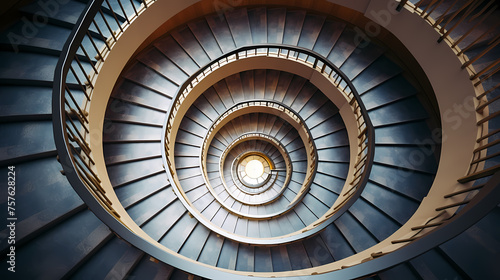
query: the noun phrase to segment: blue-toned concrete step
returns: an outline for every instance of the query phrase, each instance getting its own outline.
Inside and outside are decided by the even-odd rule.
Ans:
[[[55,151],[55,145],[53,137],[53,128],[51,120],[47,121],[30,121],[24,122],[2,123],[0,125],[0,129],[5,136],[0,139],[0,162],[2,165],[7,163],[14,164],[11,160],[33,157],[37,155],[52,155],[52,152]]]
[[[36,241],[27,243],[23,246],[16,248],[16,278],[25,279],[45,278],[46,279],[60,279],[68,276],[80,265],[100,249],[99,248],[113,236],[112,232],[89,210],[85,210],[58,224],[54,227],[36,237]],[[8,276],[4,273],[13,273],[5,269],[0,272],[0,277],[7,280],[11,275]],[[51,254],[47,254],[42,258],[40,258],[40,252],[54,252]],[[47,269],[47,267],[53,266],[57,263],[57,269]],[[2,262],[6,262],[6,255],[3,256]]]
[[[45,230],[57,224],[85,208],[83,202],[69,184],[65,176],[60,173],[61,165],[55,157],[45,158],[15,165],[16,179],[16,192],[15,201],[17,205],[30,205],[30,207],[18,207],[16,213],[16,244],[20,245],[37,236],[41,230]],[[2,188],[3,198],[0,202],[0,205],[7,209],[7,188]],[[3,251],[10,246],[6,243],[9,239],[5,238],[0,242],[0,251]],[[0,236],[8,236],[8,229],[5,229],[0,232]]]
[[[145,253],[117,237],[114,237],[101,248],[78,269],[71,277],[71,279],[120,279],[126,278],[128,274],[140,260]]]

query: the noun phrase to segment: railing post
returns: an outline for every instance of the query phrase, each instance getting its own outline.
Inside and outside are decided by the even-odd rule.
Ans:
[[[401,0],[397,7],[396,6],[396,11],[400,12],[401,10],[407,2],[409,0]]]

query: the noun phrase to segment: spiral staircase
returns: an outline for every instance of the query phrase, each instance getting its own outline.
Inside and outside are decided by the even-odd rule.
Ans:
[[[499,13],[496,1],[316,1],[274,1],[264,4],[259,1],[118,1],[52,0],[15,4],[2,24],[0,82],[1,167],[4,171],[0,213],[6,224],[15,221],[15,227],[0,230],[1,279],[456,279],[499,279],[500,239],[498,114]],[[250,165],[257,164],[255,176]]]

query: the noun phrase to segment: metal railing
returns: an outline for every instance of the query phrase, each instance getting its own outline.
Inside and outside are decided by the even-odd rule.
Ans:
[[[477,114],[483,114],[486,109],[495,110],[491,106],[494,102],[500,99],[500,95],[491,96],[496,89],[500,87],[500,83],[494,84],[492,77],[500,71],[500,57],[494,54],[500,50],[500,35],[494,32],[500,28],[498,17],[499,2],[492,0],[473,0],[463,1],[459,3],[456,1],[451,4],[446,1],[419,1],[414,4],[406,0],[399,3],[398,9],[406,8],[419,15],[434,28],[441,35],[438,42],[446,41],[454,51],[457,56],[462,62],[462,69],[467,69],[470,74],[470,79],[477,91],[476,99],[477,103],[476,110]],[[500,127],[489,132],[488,128],[491,120],[500,118],[500,110],[483,116],[477,123],[481,133],[477,139],[477,146],[473,153],[473,158],[467,175],[459,179],[460,184],[488,177],[500,170],[500,152],[489,153],[488,150],[500,150],[500,144],[499,135]],[[482,50],[471,57],[464,55],[469,51],[478,50]],[[493,18],[493,25],[485,24]],[[487,162],[487,168],[480,168]],[[487,139],[497,139],[487,143]],[[477,71],[474,66],[479,67]],[[444,9],[444,12],[437,12]]]
[[[90,146],[90,138],[92,133],[102,133],[102,131],[92,132],[89,127],[88,108],[92,97],[96,79],[102,64],[123,30],[141,14],[148,6],[148,2],[144,0],[140,6],[137,1],[125,0],[114,0],[112,5],[109,0],[93,0],[88,3],[85,10],[81,15],[63,48],[56,69],[53,88],[53,110],[54,138],[58,152],[58,159],[63,168],[62,172],[66,176],[73,187],[88,204],[97,203],[106,211],[119,221],[121,217],[115,209],[104,188],[96,171],[92,152]]]
[[[500,69],[500,58],[491,55],[500,41],[500,35],[495,33],[492,37],[491,33],[500,27],[500,21],[496,20],[494,24],[484,31],[484,23],[491,18],[499,6],[497,2],[490,0],[470,0],[460,3],[456,1],[451,4],[445,1],[419,1],[414,4],[406,0],[400,2],[397,9],[400,10],[404,7],[420,16],[434,28],[441,35],[437,42],[447,42],[462,62],[462,69],[467,69],[470,74],[470,79],[475,88],[477,93],[475,97],[477,101],[476,112],[482,115],[488,107],[500,98],[498,94],[488,100],[490,94],[494,92],[500,85],[489,85],[489,81]],[[500,111],[483,115],[477,122],[479,133],[476,142],[476,147],[473,151],[473,157],[467,175],[458,179],[461,184],[478,180],[472,187],[448,194],[444,198],[455,198],[459,195],[466,194],[463,200],[439,207],[436,211],[441,211],[459,206],[463,206],[472,201],[472,197],[485,185],[489,178],[500,170],[500,152],[487,152],[491,150],[498,150],[500,146],[500,138],[487,143],[490,138],[494,139],[500,135],[500,128],[496,128],[492,131],[488,131],[490,121],[500,116]],[[412,228],[419,233],[407,239],[393,241],[396,243],[415,240],[426,229],[437,227],[450,217],[440,217],[438,222],[429,223]],[[492,60],[479,66],[481,70],[477,71],[473,66],[476,61],[487,58]],[[482,48],[482,51],[470,58],[465,55],[466,51]],[[500,50],[500,45],[496,50]]]
[[[293,167],[288,153],[282,143],[275,138],[271,136],[260,133],[245,133],[237,138],[225,148],[219,159],[219,166],[221,174],[221,178],[225,179],[224,178],[224,163],[227,156],[230,151],[237,145],[246,140],[261,139],[259,140],[267,141],[276,147],[282,156],[285,163],[286,170],[283,171],[279,170],[271,170],[271,173],[275,173],[276,176],[278,172],[285,172],[285,179],[284,183],[282,187],[282,191],[277,193],[281,193],[288,184],[291,178],[291,174],[293,171]],[[232,180],[238,189],[243,192],[250,195],[257,195],[265,191],[273,185],[271,184],[267,184],[261,187],[257,188],[249,188],[242,184],[238,185],[239,180],[235,179],[238,177],[233,173],[236,172],[235,167],[235,163],[241,155],[240,155],[234,159],[231,168],[232,176]],[[224,185],[227,191],[232,196],[231,192],[225,183]]]
[[[280,187],[277,183],[279,172],[277,172],[272,169],[267,176],[266,180],[257,187],[253,188],[246,186],[239,177],[238,165],[241,159],[246,157],[250,154],[255,153],[253,151],[249,152],[244,152],[233,159],[228,170],[231,174],[229,183],[233,188],[227,186],[228,182],[223,178],[223,184],[228,194],[236,200],[245,205],[256,206],[266,205],[271,203],[278,199],[283,193],[286,188],[287,184],[283,183]],[[249,133],[252,138],[257,137],[262,140],[261,136],[268,136],[260,133]],[[290,174],[286,171],[284,171],[287,177],[290,178]],[[221,156],[221,164],[224,159]],[[223,173],[223,169],[221,169],[221,176]],[[243,198],[238,197],[243,194]],[[274,190],[275,194],[271,194]]]
[[[348,208],[360,194],[367,182],[371,169],[373,159],[374,147],[374,130],[368,117],[366,109],[360,101],[359,95],[347,77],[335,66],[325,58],[318,54],[304,48],[293,46],[287,46],[276,44],[260,44],[240,48],[232,51],[222,56],[222,57],[200,69],[185,82],[179,89],[173,101],[167,117],[166,126],[165,144],[167,164],[172,177],[175,177],[175,171],[173,153],[170,141],[174,141],[172,136],[172,129],[177,113],[185,100],[194,87],[214,71],[230,63],[249,58],[256,57],[268,57],[279,58],[294,61],[312,68],[320,73],[330,81],[344,96],[349,103],[356,118],[358,134],[358,151],[354,166],[353,177],[347,190],[343,192],[342,196],[335,208],[324,220],[328,220],[337,212],[344,208]],[[308,172],[306,181],[309,182],[314,178],[314,172]],[[313,143],[313,139],[308,139],[308,142]],[[316,164],[316,157],[311,164]],[[202,151],[206,148],[205,142]],[[285,113],[290,110],[284,110]]]
[[[115,218],[105,223],[116,225],[120,221],[120,217],[113,207],[95,171],[95,164],[89,141],[90,133],[88,123],[88,105],[91,100],[96,77],[103,62],[125,28],[150,5],[151,1],[144,1],[142,5],[136,6],[134,1],[118,1],[119,9],[113,7],[108,0],[90,1],[63,48],[54,79],[53,117],[55,142],[59,154],[58,158],[69,181],[73,187],[95,213],[98,206]],[[189,90],[212,71],[234,60],[262,55],[289,59],[310,66],[330,79],[335,86],[346,96],[358,118],[359,143],[355,174],[351,189],[345,196],[345,205],[352,201],[366,183],[373,159],[373,128],[365,116],[366,110],[363,105],[358,103],[359,97],[345,76],[324,58],[305,49],[288,46],[256,45],[235,50],[207,68],[201,69],[177,95],[167,123],[167,131],[172,128],[173,120],[171,113],[175,114]],[[487,150],[495,148],[500,144],[498,140],[485,144],[479,144],[488,138],[499,135],[500,129],[489,131],[485,129],[477,140],[478,144],[469,173],[459,182],[466,182],[487,178],[486,182],[445,196],[452,197],[470,192],[478,193],[462,202],[447,205],[443,208],[462,206],[462,210],[451,218],[438,222],[432,221],[415,229],[436,229],[424,232],[416,238],[400,241],[408,244],[392,253],[390,264],[396,264],[418,251],[436,246],[466,229],[487,213],[498,204],[500,177],[500,165],[496,164],[483,170],[477,170],[479,163],[489,162],[500,154],[486,154]],[[402,0],[402,5],[419,13],[426,20],[440,29],[441,37],[440,41],[449,41],[459,57],[465,58],[464,53],[478,45],[489,33],[485,32],[468,45],[458,50],[458,45],[474,32],[465,32],[459,39],[452,40],[450,35],[456,27],[449,22],[455,17],[461,22],[469,18],[484,20],[494,9],[492,5],[475,14],[479,4],[473,1],[468,1],[454,12],[434,19],[430,16],[436,9],[432,4],[424,9],[420,9],[422,1],[414,5]],[[472,67],[476,61],[485,56],[499,44],[499,35],[485,43],[487,47],[479,54],[463,63],[463,67],[472,72],[471,80],[476,87],[484,86],[500,69],[499,65],[500,59],[494,60],[476,72]],[[488,87],[475,97],[480,103],[476,109],[481,113],[499,97],[488,98],[500,85],[500,83]],[[478,126],[484,126],[500,115],[497,111],[478,121]],[[363,263],[355,267],[358,272],[350,275],[370,273],[372,269],[366,268]],[[387,251],[380,254],[374,253],[374,261],[385,260]],[[127,12],[124,3],[132,3],[132,11]],[[141,248],[155,249],[144,243]],[[441,5],[442,1],[431,1],[436,5]],[[99,218],[103,219],[103,215],[96,213]],[[127,232],[123,232],[123,236],[129,236]]]
[[[350,268],[355,266],[358,271],[364,269],[364,262],[371,260],[375,262],[385,262],[398,259],[402,261],[409,260],[407,254],[418,255],[456,236],[471,226],[498,205],[500,198],[500,163],[497,163],[500,152],[487,153],[488,149],[497,150],[500,146],[500,140],[498,139],[485,143],[491,137],[497,137],[500,130],[496,128],[492,131],[488,131],[488,125],[490,121],[500,116],[498,111],[482,117],[477,121],[479,135],[476,141],[476,147],[473,152],[473,157],[467,175],[457,180],[461,183],[475,182],[472,186],[444,195],[444,200],[451,199],[451,203],[435,208],[435,215],[427,218],[423,224],[411,227],[405,238],[390,240],[393,245],[382,251],[372,253],[370,258],[342,268]],[[420,16],[434,28],[441,35],[437,42],[447,42],[462,62],[462,69],[467,69],[470,74],[470,80],[478,93],[475,97],[477,101],[476,113],[482,114],[488,106],[500,98],[496,96],[488,100],[488,95],[492,93],[499,87],[500,83],[492,86],[488,82],[500,69],[500,58],[495,58],[477,71],[472,67],[475,62],[487,56],[500,42],[500,35],[496,34],[492,39],[484,39],[494,30],[500,26],[500,22],[478,35],[471,35],[498,7],[494,1],[476,0],[471,0],[457,4],[457,0],[451,4],[445,1],[418,1],[415,5],[406,0],[399,2],[397,9],[399,11],[404,7]],[[483,51],[469,59],[464,53],[478,47],[484,47]],[[436,13],[441,8],[446,10],[433,19],[432,14]],[[454,30],[464,29],[468,31],[453,34]],[[469,25],[460,26],[466,21]],[[466,38],[471,42],[465,45]],[[476,36],[475,39],[468,36]],[[485,165],[484,170],[481,165]]]
[[[287,106],[278,102],[265,100],[254,100],[250,101],[243,101],[234,105],[216,119],[206,133],[201,149],[200,160],[200,164],[205,182],[207,187],[214,197],[218,200],[220,205],[230,212],[242,217],[248,217],[254,219],[266,219],[283,215],[292,209],[301,199],[306,193],[313,181],[317,165],[317,154],[315,145],[309,130],[304,121],[297,113]],[[276,110],[279,114],[284,114],[294,121],[300,128],[306,139],[304,145],[308,151],[307,161],[308,165],[306,172],[306,177],[297,195],[285,209],[270,214],[254,215],[245,214],[235,210],[221,200],[212,187],[207,173],[206,162],[206,158],[210,144],[211,136],[220,129],[220,124],[224,122],[228,117],[241,110],[251,108],[260,112],[259,107]]]

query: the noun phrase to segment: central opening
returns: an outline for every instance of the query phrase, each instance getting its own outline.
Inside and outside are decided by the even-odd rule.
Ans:
[[[260,160],[252,160],[248,162],[245,168],[245,171],[247,175],[251,178],[255,179],[260,177],[263,175],[264,171],[264,167]]]

